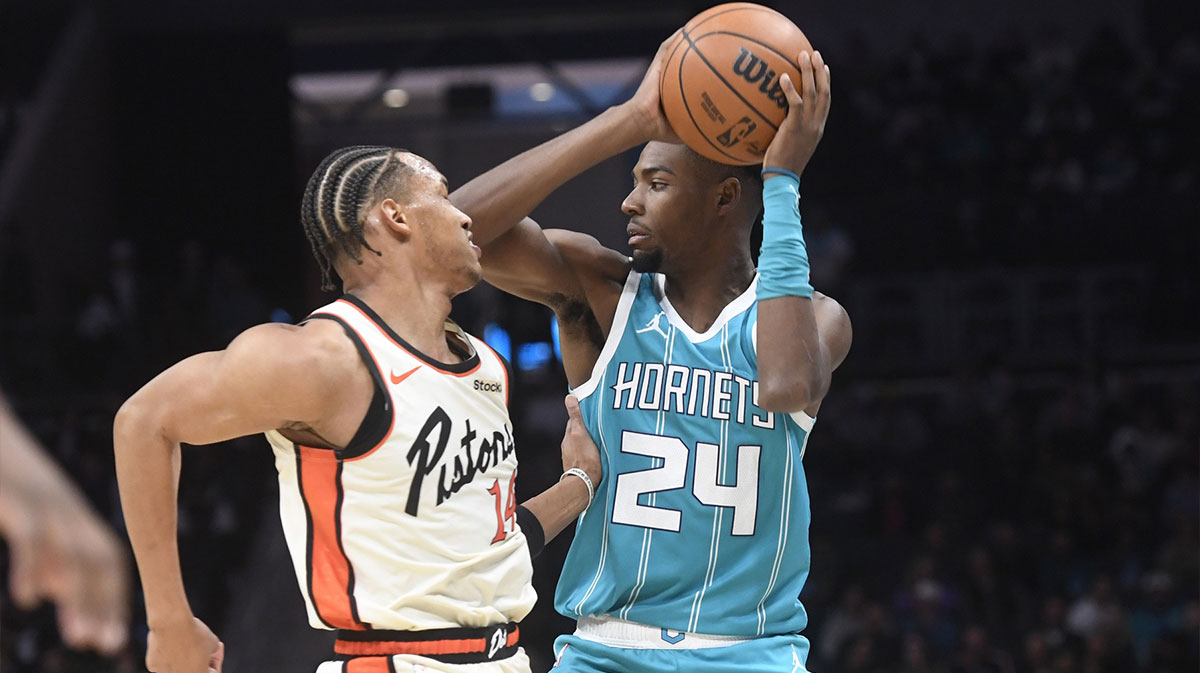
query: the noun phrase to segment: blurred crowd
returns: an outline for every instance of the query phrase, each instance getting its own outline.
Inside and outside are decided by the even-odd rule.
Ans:
[[[1194,223],[1200,216],[1200,158],[1200,130],[1194,122],[1200,115],[1200,35],[1168,44],[1131,44],[1115,32],[1103,31],[1080,47],[1052,34],[984,50],[965,39],[938,50],[918,38],[897,58],[876,58],[865,38],[848,50],[846,65],[839,64],[838,100],[813,175],[843,197],[835,202],[840,221],[876,223],[869,246],[860,246],[861,270],[971,268],[984,264],[1055,265],[1151,257],[1183,261],[1182,254],[1196,244]],[[1162,235],[1192,236],[1184,250],[1162,244]]]
[[[837,421],[822,425],[805,460],[813,502],[813,570],[804,594],[814,648],[810,669],[840,673],[895,672],[986,673],[1159,672],[1200,670],[1200,536],[1200,383],[1136,380],[1121,372],[1065,373],[1048,378],[1021,376],[998,367],[964,375],[940,390],[915,393],[865,385],[837,386],[820,415]]]
[[[971,361],[921,387],[883,381],[851,352],[849,372],[836,378],[805,462],[813,501],[813,568],[803,599],[810,615],[811,669],[825,673],[1103,673],[1200,671],[1200,382],[1176,375],[1173,368],[1104,364],[1103,353],[1037,373]],[[1122,259],[1155,268],[1156,302],[1199,306],[1194,273],[1200,182],[1200,41],[1135,46],[1105,32],[1081,48],[1050,38],[986,51],[968,43],[939,48],[916,40],[901,58],[882,62],[864,41],[837,64],[839,99],[810,181],[822,202],[806,217],[819,287],[835,295],[865,273],[1032,265],[1079,266]],[[257,287],[236,255],[195,241],[179,244],[174,260],[142,260],[136,241],[118,241],[71,282],[77,302],[48,324],[32,303],[31,270],[39,253],[10,236],[0,248],[0,378],[16,410],[118,532],[121,527],[111,456],[111,420],[120,402],[154,373],[189,353],[220,347],[245,326],[269,320],[291,320],[271,291]],[[185,452],[180,508],[181,551],[193,609],[220,633],[238,568],[245,563],[264,508],[275,508],[270,451],[264,441],[252,438]],[[0,591],[0,669],[11,672],[140,671],[145,628],[135,595],[131,646],[114,661],[69,651],[55,633],[52,607],[18,611]],[[562,375],[550,368],[518,373],[514,414],[519,435],[531,446],[556,446],[561,433]],[[566,545],[556,544],[539,560],[537,582],[542,598],[523,636],[536,662],[548,662],[549,642],[568,623],[553,615],[549,597]],[[552,460],[524,460],[522,488],[531,493],[558,476]],[[455,317],[476,334],[482,330],[468,297]],[[529,312],[505,298],[501,321]],[[886,339],[886,334],[858,333],[855,341]],[[1176,246],[1162,236],[1192,236]]]
[[[97,256],[98,263],[74,281],[78,303],[47,331],[38,322],[29,275],[17,273],[33,263],[20,248],[3,249],[6,284],[3,289],[5,321],[0,329],[0,377],[16,413],[53,457],[73,476],[88,499],[124,541],[112,451],[112,420],[122,401],[164,367],[189,354],[223,347],[235,334],[252,325],[274,319],[291,321],[290,316],[271,309],[234,256],[213,252],[194,240],[180,244],[177,258],[159,266],[172,272],[156,274],[141,263],[135,243],[121,239]],[[180,551],[191,603],[196,614],[221,623],[233,590],[229,576],[244,563],[264,506],[270,505],[271,454],[265,443],[252,436],[210,447],[185,449],[179,503]],[[45,605],[31,612],[15,608],[6,583],[0,584],[0,670],[32,673],[141,671],[146,632],[140,596],[130,596],[133,619],[130,646],[117,657],[104,660],[94,654],[66,649],[56,631],[53,606]],[[7,577],[11,558],[0,553],[0,577]]]

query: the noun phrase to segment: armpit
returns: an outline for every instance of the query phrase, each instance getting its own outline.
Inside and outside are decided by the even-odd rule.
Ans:
[[[597,346],[602,348],[605,338],[600,326],[589,304],[584,300],[567,296],[562,294],[557,294],[552,297],[552,307],[559,322],[559,329],[564,332],[569,332],[586,339]]]

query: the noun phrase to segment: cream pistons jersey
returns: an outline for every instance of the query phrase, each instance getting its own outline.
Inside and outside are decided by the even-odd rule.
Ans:
[[[521,620],[535,604],[530,555],[516,520],[515,482],[517,459],[508,408],[509,379],[506,363],[488,346],[447,321],[447,331],[456,335],[467,350],[461,363],[440,363],[411,347],[358,298],[347,295],[312,313],[307,320],[333,320],[341,325],[373,375],[376,391],[369,412],[350,444],[341,450],[303,446],[274,431],[265,433],[273,448],[280,486],[280,513],[286,539],[311,624],[315,628],[412,630],[484,626]]]

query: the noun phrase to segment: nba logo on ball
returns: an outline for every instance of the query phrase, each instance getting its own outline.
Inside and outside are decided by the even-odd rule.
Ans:
[[[752,3],[728,3],[711,8],[695,16],[684,26],[674,44],[670,45],[660,80],[660,94],[665,115],[672,128],[687,145],[701,155],[720,163],[745,165],[758,163],[787,112],[787,101],[780,84],[780,76],[786,72],[798,87],[801,81],[796,61],[802,51],[813,51],[809,41],[795,24],[777,11]]]

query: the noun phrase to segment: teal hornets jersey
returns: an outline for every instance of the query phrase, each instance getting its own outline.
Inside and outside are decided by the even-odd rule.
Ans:
[[[813,419],[805,414],[775,414],[757,406],[756,281],[724,309],[709,330],[698,335],[679,317],[665,296],[663,275],[630,272],[609,335],[589,380],[575,390],[586,425],[601,452],[605,476],[593,503],[581,517],[556,591],[556,609],[567,617],[606,616],[662,627],[665,639],[677,631],[750,637],[800,632],[808,619],[798,598],[809,570],[809,499],[802,461]]]

